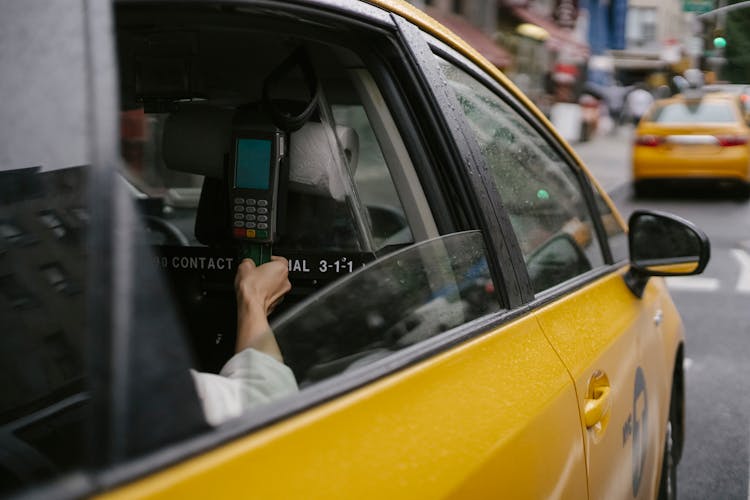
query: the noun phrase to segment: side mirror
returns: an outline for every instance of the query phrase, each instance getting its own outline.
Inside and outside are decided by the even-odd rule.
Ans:
[[[710,244],[706,234],[690,222],[672,214],[653,211],[636,211],[630,216],[628,237],[631,267],[625,276],[626,284],[637,297],[641,297],[650,276],[679,276],[699,274],[704,270],[710,258]]]

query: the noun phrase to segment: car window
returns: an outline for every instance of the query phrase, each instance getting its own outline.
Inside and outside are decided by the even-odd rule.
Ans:
[[[657,106],[649,116],[649,120],[658,123],[672,124],[715,123],[736,123],[738,119],[732,105],[728,102],[714,102],[698,101],[694,103],[690,102],[686,103],[673,103]]]
[[[614,263],[626,261],[629,257],[629,252],[627,234],[610,206],[595,186],[592,183],[591,187],[600,220],[609,244],[609,249]]]
[[[86,176],[83,168],[67,168],[43,172],[38,168],[5,171],[0,174],[0,293],[0,312],[3,334],[0,338],[0,446],[0,494],[31,479],[44,479],[83,465],[86,435],[85,418],[89,400],[85,322],[87,311],[85,295],[87,273],[85,263],[87,236]]]
[[[277,236],[273,244],[273,253],[288,258],[292,289],[277,314],[379,255],[414,242],[416,232],[421,238],[437,236],[430,212],[424,209],[424,195],[415,177],[403,174],[413,170],[409,157],[391,152],[405,147],[398,131],[388,120],[388,107],[372,105],[383,100],[366,68],[351,69],[337,59],[357,60],[355,54],[311,43],[309,60],[321,82],[321,103],[305,123],[288,132],[283,191],[280,187]],[[216,373],[233,353],[236,323],[233,277],[238,261],[238,244],[231,234],[232,227],[252,227],[263,218],[254,207],[230,206],[226,165],[236,118],[249,107],[271,124],[270,112],[256,110],[261,95],[240,96],[233,103],[222,96],[244,76],[229,62],[221,84],[216,83],[217,103],[208,98],[192,101],[176,98],[172,105],[163,105],[163,96],[144,95],[122,103],[120,142],[124,161],[122,173],[143,216],[143,225],[173,293],[196,356],[196,368]],[[122,32],[123,51],[137,52],[144,36],[136,29]],[[277,58],[262,61],[273,69],[290,56],[282,43]],[[215,38],[224,50],[237,50],[234,45],[225,48],[222,29],[205,33],[205,40]],[[125,58],[121,73],[127,93],[130,65]],[[250,31],[244,35],[251,41],[262,36]],[[402,181],[397,187],[391,172],[398,172]],[[268,71],[258,72],[258,89]],[[296,99],[310,98],[305,88]]]
[[[440,59],[441,67],[465,114],[487,162],[522,249],[535,293],[539,292],[586,272],[603,264],[603,255],[580,183],[571,168],[536,130],[505,102],[484,85],[450,62]]]
[[[426,340],[499,309],[495,286],[490,274],[482,236],[478,230],[448,235],[413,245],[376,261],[305,302],[274,323],[273,327],[287,363],[292,367],[299,383],[303,386],[367,364]]]
[[[411,231],[387,164],[364,107],[361,103],[333,103],[331,108],[338,140],[336,146],[341,148],[346,160],[346,169],[331,169],[330,174],[339,177],[322,179],[330,186],[338,186],[332,190],[323,189],[320,174],[314,178],[298,176],[289,182],[288,201],[290,214],[279,247],[291,250],[307,249],[313,246],[318,250],[378,250],[386,246],[413,242]],[[169,127],[170,116],[185,113],[185,107],[167,114],[164,110],[126,109],[121,112],[121,145],[124,164],[123,175],[131,185],[148,220],[148,230],[154,245],[205,246],[212,243],[198,216],[202,187],[211,183],[205,175],[195,174],[190,165],[181,165],[166,158],[163,147],[165,127]],[[320,153],[320,145],[315,151],[291,155],[291,176],[301,169],[300,162],[320,161],[312,153]],[[292,149],[298,144],[315,144],[307,127],[290,135]],[[350,88],[345,98],[350,99],[354,91]],[[358,213],[358,202],[366,209]],[[340,194],[334,189],[346,190],[346,195]]]
[[[174,20],[186,36],[171,38],[175,28],[168,18],[154,24],[147,8],[121,7],[118,40],[121,91],[120,140],[123,163],[121,175],[141,213],[140,222],[154,251],[151,261],[162,271],[194,358],[194,368],[199,374],[218,375],[235,354],[237,311],[234,279],[242,253],[233,231],[259,222],[257,206],[230,196],[233,142],[246,116],[282,137],[278,221],[272,252],[287,258],[291,288],[270,316],[283,360],[301,388],[419,344],[500,309],[500,299],[491,275],[482,233],[475,231],[441,235],[432,207],[412,159],[417,145],[407,142],[391,108],[403,98],[379,87],[388,68],[373,55],[371,45],[343,33],[317,37],[316,28],[294,25],[283,16],[269,16],[283,28],[272,32],[261,14],[247,15],[248,27],[239,30],[236,18],[228,15],[225,27],[220,16],[208,23],[199,15]],[[178,61],[197,44],[198,32],[202,49],[193,55],[189,89],[166,73],[184,68],[181,64],[169,65],[170,56]],[[312,110],[293,124],[287,118],[302,109]],[[456,221],[440,220],[443,226],[456,227]],[[444,203],[439,193],[431,192],[437,203]]]
[[[333,116],[338,127],[345,127],[355,132],[358,138],[358,156],[354,173],[354,182],[358,195],[367,208],[374,242],[376,250],[385,246],[412,242],[413,238],[405,217],[404,211],[377,138],[369,120],[364,106],[351,104],[332,104]]]

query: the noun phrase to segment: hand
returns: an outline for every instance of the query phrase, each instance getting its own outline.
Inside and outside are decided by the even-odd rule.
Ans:
[[[247,306],[260,307],[267,316],[290,289],[291,285],[288,279],[288,262],[283,256],[272,256],[271,261],[257,267],[252,259],[244,259],[238,267],[235,282],[238,306],[243,305]]]
[[[271,261],[258,267],[251,259],[244,259],[238,267],[235,282],[235,288],[237,296],[237,309],[238,315],[236,353],[250,347],[270,355],[281,361],[281,354],[268,322],[267,316],[291,288],[288,278],[288,263],[285,258],[278,256],[272,256]]]

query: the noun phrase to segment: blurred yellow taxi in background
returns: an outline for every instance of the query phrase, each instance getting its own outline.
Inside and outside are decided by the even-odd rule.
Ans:
[[[635,193],[640,196],[655,184],[670,180],[715,181],[737,185],[742,197],[750,196],[750,129],[739,96],[728,93],[703,93],[691,98],[681,94],[667,99],[657,100],[637,126],[634,139],[632,161],[632,171]]]

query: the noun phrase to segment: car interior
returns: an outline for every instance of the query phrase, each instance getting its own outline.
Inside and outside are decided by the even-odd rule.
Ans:
[[[380,256],[414,242],[439,236],[419,184],[410,160],[392,118],[380,103],[383,99],[366,65],[353,49],[367,40],[350,41],[340,26],[315,25],[315,41],[305,37],[307,27],[289,19],[254,16],[253,8],[228,15],[220,9],[186,9],[179,17],[156,8],[140,9],[124,5],[117,11],[121,101],[121,136],[124,165],[122,175],[138,203],[160,267],[166,276],[194,349],[198,369],[217,372],[233,352],[236,321],[233,277],[239,246],[232,229],[255,223],[255,213],[244,215],[231,201],[231,174],[232,140],[241,124],[249,122],[280,131],[288,147],[281,162],[273,253],[288,257],[292,290],[274,313],[280,314],[340,278]]]

